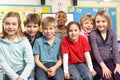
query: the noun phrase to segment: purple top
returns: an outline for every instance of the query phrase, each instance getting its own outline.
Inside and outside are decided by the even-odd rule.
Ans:
[[[112,51],[114,59],[115,64],[116,63],[120,63],[120,57],[118,49],[117,41],[117,37],[116,32],[115,32],[112,30],[107,31],[106,39],[104,40],[101,35],[99,31],[97,29],[93,31],[92,31],[90,35],[90,43],[92,48],[93,54],[98,63],[103,62],[104,62],[105,59],[107,59],[111,58],[110,49],[112,44]]]

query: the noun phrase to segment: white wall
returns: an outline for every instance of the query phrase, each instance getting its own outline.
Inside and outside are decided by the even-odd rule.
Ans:
[[[14,5],[18,4],[22,4],[33,5],[40,5],[41,4],[41,0],[1,0],[0,3],[1,4],[16,4]]]

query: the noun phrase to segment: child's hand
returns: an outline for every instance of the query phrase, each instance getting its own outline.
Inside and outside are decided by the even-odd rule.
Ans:
[[[116,73],[120,74],[120,64],[116,64],[116,66],[114,72],[115,73]]]
[[[53,77],[56,73],[56,69],[53,67],[52,67],[48,69],[48,75],[49,77]]]
[[[71,77],[69,73],[65,73],[64,75],[65,79],[70,79],[70,77]]]
[[[15,80],[25,80],[23,78],[19,77]]]
[[[97,74],[95,70],[91,70],[90,73],[93,75],[91,76],[95,76]]]
[[[104,77],[108,78],[107,79],[111,78],[112,74],[111,76],[112,72],[106,67],[105,67],[103,68],[102,69],[103,78]]]

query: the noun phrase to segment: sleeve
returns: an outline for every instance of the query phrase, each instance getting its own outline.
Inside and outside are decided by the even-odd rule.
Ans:
[[[94,56],[98,63],[103,62],[103,60],[101,56],[100,55],[97,43],[96,35],[97,36],[95,32],[92,32],[89,37],[90,38],[90,42],[93,53]]]
[[[24,49],[25,47],[24,51],[25,49],[24,58],[26,64],[24,69],[21,75],[19,76],[22,77],[23,79],[27,79],[31,73],[34,67],[34,63],[35,65],[34,60],[32,49],[32,48],[28,40],[26,39],[23,44],[24,44]]]
[[[39,50],[40,52],[39,48],[40,50],[39,43],[40,39],[39,41],[40,38],[38,38],[37,40],[36,38],[33,48],[33,54],[37,55],[36,54],[38,55],[40,53]]]
[[[66,53],[67,54],[63,54],[63,65],[64,73],[68,73],[68,54]]]
[[[114,56],[114,60],[116,64],[119,63],[120,65],[120,55],[118,50],[117,37],[116,33],[114,32],[112,32],[112,39],[111,37],[112,41],[112,48]]]
[[[85,57],[88,67],[91,72],[93,69],[94,71],[93,66],[90,54],[89,52],[85,52]]]
[[[13,70],[6,61],[3,55],[2,56],[2,51],[0,49],[0,64],[3,69],[8,76],[11,78],[9,79],[16,80],[17,76],[18,77],[20,76],[15,72]]]
[[[82,46],[85,46],[83,47],[85,52],[87,52],[91,51],[90,45],[89,44],[85,37],[81,36],[79,36],[83,38],[81,38],[82,42]]]
[[[68,46],[66,39],[66,37],[65,37],[63,38],[62,39],[61,46],[62,54],[64,54],[69,53]]]

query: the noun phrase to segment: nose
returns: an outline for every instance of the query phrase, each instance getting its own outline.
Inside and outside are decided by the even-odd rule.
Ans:
[[[12,28],[14,26],[11,24],[9,24],[9,28]]]
[[[89,27],[93,26],[93,24],[89,23],[88,26]]]
[[[33,28],[32,26],[30,29],[31,31],[35,29]]]

